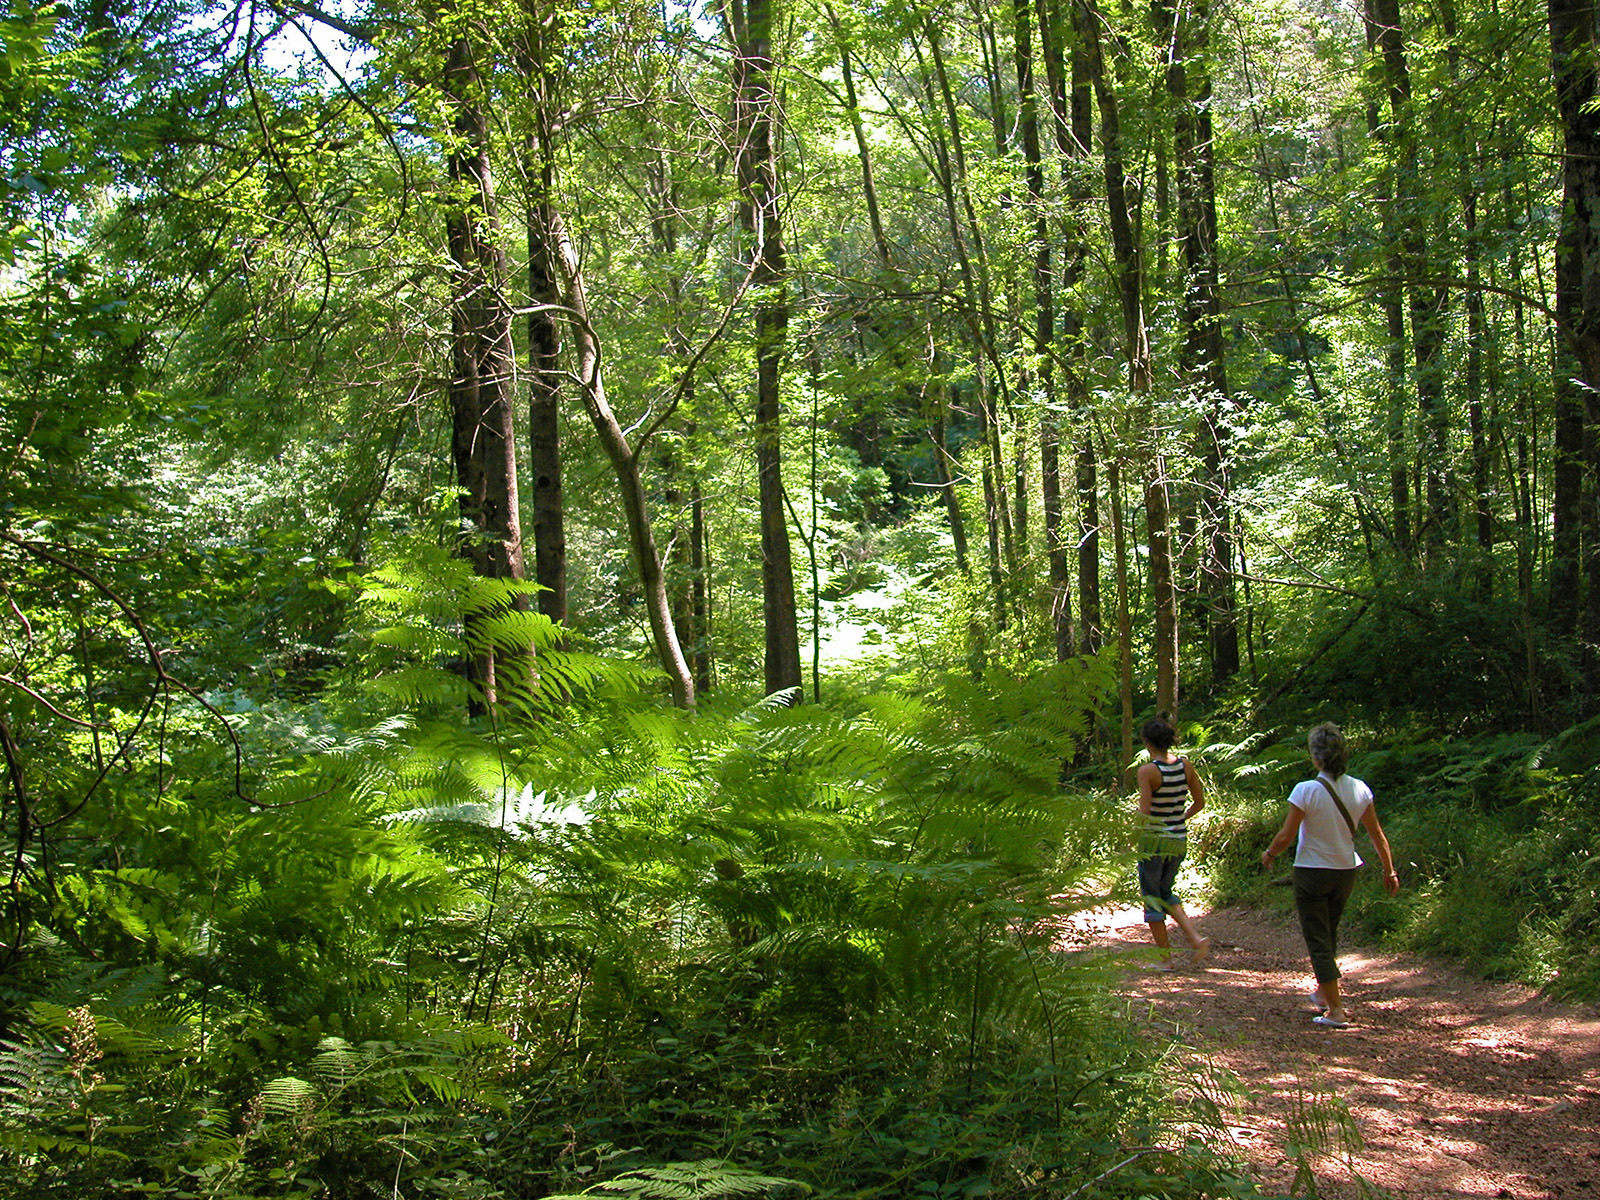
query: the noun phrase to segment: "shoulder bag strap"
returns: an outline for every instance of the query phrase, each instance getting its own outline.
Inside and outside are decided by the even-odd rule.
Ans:
[[[1322,784],[1332,798],[1350,833],[1352,841],[1352,859],[1356,857],[1354,846],[1356,835],[1356,825],[1344,803],[1331,783],[1320,773],[1317,777],[1317,781]]]

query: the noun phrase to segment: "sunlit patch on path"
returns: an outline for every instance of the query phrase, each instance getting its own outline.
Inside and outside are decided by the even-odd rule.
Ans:
[[[1479,981],[1432,961],[1355,947],[1340,955],[1353,1026],[1329,1032],[1312,1027],[1307,962],[1292,918],[1240,909],[1201,914],[1197,919],[1215,947],[1203,968],[1180,964],[1171,974],[1152,969],[1148,932],[1138,911],[1124,907],[1078,914],[1062,928],[1062,947],[1128,950],[1123,989],[1141,1000],[1154,1027],[1191,1050],[1197,1063],[1219,1065],[1242,1083],[1246,1098],[1226,1117],[1228,1136],[1270,1192],[1287,1189],[1295,1173],[1285,1157],[1293,1125],[1307,1121],[1307,1101],[1336,1096],[1360,1142],[1341,1152],[1336,1128],[1313,1164],[1324,1197],[1359,1196],[1359,1179],[1402,1197],[1424,1200],[1481,1197],[1497,1200],[1600,1200],[1600,1012],[1553,1004],[1525,988]]]

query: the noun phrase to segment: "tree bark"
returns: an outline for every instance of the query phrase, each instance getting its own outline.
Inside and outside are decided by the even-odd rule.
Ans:
[[[1040,460],[1042,517],[1048,575],[1049,605],[1056,660],[1065,662],[1075,654],[1069,573],[1063,535],[1060,479],[1059,426],[1055,411],[1054,280],[1052,272],[1049,223],[1045,203],[1045,180],[1034,67],[1033,0],[1013,0],[1015,60],[1028,205],[1032,216],[1034,311],[1032,350],[1045,411],[1040,421]],[[1020,502],[1025,491],[1019,478],[1017,491]]]
[[[1147,437],[1144,497],[1148,530],[1152,592],[1157,710],[1176,720],[1179,682],[1177,601],[1173,578],[1169,528],[1169,508],[1164,459],[1152,401],[1152,366],[1142,298],[1142,252],[1136,236],[1123,156],[1120,114],[1115,88],[1106,71],[1099,40],[1097,15],[1092,12],[1087,22],[1089,66],[1100,111],[1108,212],[1123,321],[1129,390],[1145,419]]]
[[[1582,512],[1589,419],[1582,392],[1600,385],[1600,115],[1593,107],[1600,90],[1596,59],[1600,48],[1592,0],[1548,0],[1553,74],[1563,133],[1562,176],[1562,220],[1556,255],[1556,318],[1572,360],[1558,366],[1554,455],[1553,546],[1550,573],[1550,616],[1557,630],[1578,631],[1583,523]]]
[[[1082,302],[1075,294],[1085,275],[1088,256],[1087,209],[1094,197],[1087,170],[1080,169],[1091,154],[1094,100],[1090,75],[1087,24],[1091,15],[1075,0],[1069,0],[1073,32],[1069,75],[1059,50],[1066,34],[1050,7],[1052,0],[1038,0],[1042,11],[1040,29],[1054,31],[1054,42],[1046,46],[1045,55],[1052,76],[1050,86],[1057,139],[1072,205],[1063,239],[1063,293],[1068,299],[1064,306],[1061,335],[1066,348],[1070,407],[1078,416],[1074,457],[1074,487],[1077,499],[1077,579],[1079,603],[1078,647],[1082,654],[1095,654],[1104,643],[1100,576],[1101,524],[1099,512],[1098,462],[1095,448],[1089,380],[1090,349],[1084,329]]]
[[[804,694],[791,549],[783,489],[780,389],[789,314],[786,253],[782,237],[777,148],[777,104],[772,53],[773,12],[771,0],[731,0],[728,9],[735,46],[734,125],[739,148],[737,169],[744,225],[751,239],[752,265],[750,283],[755,295],[757,373],[754,427],[763,576],[764,656],[765,691]]]
[[[870,150],[861,116],[849,46],[842,24],[831,5],[824,3],[824,9],[838,43],[842,81],[845,91],[847,113],[856,145],[863,186],[863,200],[866,207],[875,250],[881,267],[886,270],[891,268],[891,254],[881,215]]]
[[[1494,587],[1493,555],[1494,529],[1492,498],[1492,452],[1485,413],[1484,350],[1495,332],[1487,328],[1482,279],[1483,246],[1479,220],[1479,193],[1474,171],[1475,142],[1463,130],[1454,146],[1463,226],[1463,255],[1465,262],[1464,307],[1467,319],[1466,356],[1462,385],[1467,408],[1470,445],[1470,476],[1471,534],[1475,549],[1470,567],[1471,593],[1481,601],[1490,598]],[[1447,42],[1447,58],[1452,89],[1464,86],[1461,67],[1462,47],[1454,0],[1441,0],[1439,9]]]
[[[1448,441],[1448,408],[1444,392],[1443,355],[1449,288],[1428,286],[1423,280],[1434,271],[1428,257],[1427,232],[1434,219],[1422,194],[1422,172],[1400,0],[1367,0],[1370,43],[1379,51],[1390,115],[1387,138],[1394,151],[1393,198],[1396,210],[1396,238],[1410,327],[1414,381],[1421,438],[1422,511],[1418,539],[1433,547],[1439,546],[1450,529],[1450,461]]]
[[[601,349],[597,333],[591,323],[582,263],[558,210],[552,212],[551,235],[564,276],[566,314],[572,321],[579,384],[588,414],[619,483],[620,498],[645,602],[656,657],[668,679],[675,706],[692,711],[696,703],[695,685],[674,627],[672,605],[661,555],[656,544],[638,458],[640,448],[631,447],[607,399],[601,367]]]
[[[526,137],[525,166],[528,194],[526,224],[530,310],[527,319],[529,371],[529,454],[532,482],[534,573],[539,611],[555,622],[565,622],[568,614],[567,567],[560,426],[561,325],[553,306],[561,304],[562,288],[551,229],[554,219],[556,97],[549,69],[549,23],[536,11],[529,11],[529,26],[518,66],[532,96],[532,125]]]
[[[452,443],[464,533],[462,550],[480,577],[514,580],[524,579],[512,391],[514,360],[511,331],[513,315],[506,298],[507,268],[500,242],[498,209],[489,157],[488,129],[472,47],[464,36],[451,42],[441,84],[454,121],[446,166],[454,195],[446,216],[447,241],[453,266],[450,400],[452,417]],[[479,715],[527,686],[531,666],[528,653],[494,647],[483,630],[495,609],[476,609],[463,614],[466,637],[472,656],[469,676],[479,692],[471,707]],[[510,603],[515,609],[527,610],[527,597],[519,594]]]
[[[1180,375],[1203,419],[1201,431],[1203,467],[1201,513],[1204,523],[1200,575],[1214,684],[1226,681],[1239,669],[1239,646],[1234,595],[1232,518],[1229,479],[1231,399],[1228,392],[1221,313],[1210,74],[1207,58],[1209,9],[1205,0],[1179,7],[1166,0],[1156,9],[1168,45],[1167,87],[1173,115],[1178,224],[1184,270]]]
[[[1408,346],[1401,281],[1407,276],[1401,248],[1402,233],[1396,173],[1386,167],[1382,172],[1378,199],[1384,248],[1385,281],[1377,290],[1377,302],[1385,317],[1388,396],[1387,438],[1391,539],[1402,560],[1409,561],[1413,554],[1413,522],[1409,477],[1410,445],[1406,396]],[[1394,136],[1382,116],[1379,92],[1385,90],[1391,69],[1385,65],[1386,37],[1390,40],[1399,33],[1397,24],[1388,33],[1383,25],[1378,0],[1366,0],[1363,12],[1367,47],[1385,81],[1376,85],[1367,105],[1368,137],[1382,145]],[[1408,112],[1409,84],[1398,100],[1401,112]],[[1404,79],[1404,56],[1400,58],[1398,75]]]
[[[1113,455],[1108,459],[1108,504],[1111,514],[1117,607],[1122,762],[1125,774],[1131,765],[1133,756],[1133,673],[1132,630],[1129,570],[1129,556],[1122,498],[1120,460]]]

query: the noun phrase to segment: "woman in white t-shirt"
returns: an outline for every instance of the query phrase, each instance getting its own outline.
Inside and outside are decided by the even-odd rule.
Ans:
[[[1309,998],[1320,1011],[1313,1023],[1340,1029],[1348,1025],[1336,957],[1338,925],[1362,861],[1355,849],[1354,828],[1357,822],[1366,828],[1383,866],[1385,887],[1391,896],[1400,890],[1391,850],[1374,808],[1372,792],[1364,782],[1345,774],[1349,753],[1341,730],[1326,722],[1309,731],[1308,746],[1319,776],[1296,785],[1289,797],[1289,809],[1284,824],[1260,859],[1264,867],[1298,838],[1293,879],[1296,908],[1317,983]]]

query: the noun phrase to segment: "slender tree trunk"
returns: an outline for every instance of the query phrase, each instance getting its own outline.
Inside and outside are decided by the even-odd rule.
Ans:
[[[1454,150],[1464,235],[1462,244],[1466,281],[1463,300],[1467,321],[1466,356],[1462,385],[1467,411],[1470,446],[1471,487],[1469,499],[1473,518],[1469,529],[1460,518],[1452,516],[1450,533],[1461,527],[1460,544],[1471,560],[1468,568],[1472,595],[1486,600],[1493,591],[1493,519],[1490,494],[1492,463],[1490,442],[1485,417],[1484,374],[1484,351],[1491,334],[1486,327],[1482,275],[1482,236],[1479,226],[1479,194],[1475,176],[1475,162],[1482,149],[1466,128],[1457,132]],[[1440,0],[1438,8],[1446,40],[1446,59],[1453,92],[1463,87],[1461,39],[1454,0]],[[1467,551],[1468,534],[1475,543],[1473,551]]]
[[[668,679],[675,706],[692,710],[696,703],[695,684],[676,633],[666,575],[655,539],[638,458],[641,447],[632,449],[607,399],[601,367],[601,349],[597,333],[591,323],[582,263],[558,210],[552,212],[551,232],[564,277],[566,309],[572,323],[579,385],[592,424],[617,478],[623,513],[646,605],[647,617],[657,658]]]
[[[670,445],[658,455],[663,482],[663,499],[674,519],[667,555],[668,579],[677,638],[693,667],[697,696],[710,689],[710,636],[704,574],[704,516],[700,482],[697,473],[684,466]],[[656,157],[647,167],[652,207],[650,225],[655,251],[669,263],[680,250],[677,191],[670,161],[664,154]],[[677,405],[691,402],[694,391],[693,363],[681,323],[685,298],[675,278],[670,286],[673,305],[671,326],[666,331],[662,351],[675,365],[681,380]],[[685,439],[694,437],[693,424],[684,430]]]
[[[1002,528],[1009,525],[1001,481],[1003,466],[999,451],[999,436],[996,427],[987,361],[980,359],[978,364],[977,409],[980,434],[985,452],[980,472],[985,512],[985,527],[994,622],[997,632],[1008,628],[1008,591]]]
[[[981,226],[971,193],[963,129],[945,61],[941,35],[930,19],[923,27],[932,67],[929,87],[938,89],[929,106],[943,113],[945,129],[933,131],[942,190],[968,307],[968,324],[974,344],[978,380],[977,399],[985,452],[983,480],[996,628],[1006,628],[1011,581],[1017,579],[1015,543],[1010,509],[1006,499],[1004,463],[997,415],[1006,400],[1006,376],[1000,355],[990,270]],[[1003,142],[1003,116],[996,117],[996,142]],[[992,75],[989,79],[992,102],[1000,105]],[[985,31],[985,47],[993,41]]]
[[[849,45],[840,20],[831,5],[825,3],[823,7],[838,44],[842,81],[845,91],[847,113],[856,145],[863,186],[863,201],[866,207],[875,250],[880,264],[886,270],[891,267],[890,249],[882,220],[869,145],[861,115]]]
[[[951,467],[953,461],[947,446],[947,437],[949,402],[942,378],[935,386],[929,426],[930,439],[933,444],[936,478],[947,512],[957,570],[965,578],[970,576],[970,557],[964,520]]]
[[[1214,147],[1211,114],[1211,87],[1207,57],[1209,9],[1205,0],[1180,7],[1165,3],[1157,9],[1168,46],[1167,87],[1173,113],[1178,229],[1185,275],[1181,317],[1183,329],[1179,372],[1204,418],[1201,430],[1203,470],[1201,512],[1204,521],[1200,573],[1214,684],[1224,682],[1239,669],[1239,645],[1234,603],[1232,519],[1228,477],[1231,408],[1225,367],[1217,253]]]
[[[935,381],[930,390],[932,398],[928,418],[929,436],[932,443],[936,480],[945,503],[957,571],[962,581],[970,583],[972,575],[968,538],[952,468],[954,462],[948,450],[947,434],[950,403],[944,378],[939,369],[937,350],[933,348],[930,337],[928,364]],[[975,679],[981,679],[987,666],[987,639],[984,626],[978,612],[969,613],[967,629],[968,670]]]
[[[463,37],[452,41],[441,85],[453,116],[453,136],[446,163],[455,199],[446,216],[447,241],[453,265],[451,382],[452,444],[464,527],[471,531],[462,549],[481,577],[514,580],[524,579],[513,411],[514,354],[511,335],[512,311],[506,300],[507,269],[500,243],[498,208],[489,160],[488,129],[471,44]],[[472,708],[481,714],[528,686],[530,665],[528,652],[496,651],[483,629],[494,610],[478,609],[464,614],[467,641],[472,650],[471,678],[479,692]],[[519,610],[528,608],[527,597],[519,594],[510,603]]]
[[[1413,528],[1408,467],[1410,458],[1406,393],[1408,346],[1400,281],[1407,277],[1401,250],[1402,235],[1396,172],[1385,165],[1382,172],[1378,202],[1381,214],[1386,280],[1378,290],[1377,301],[1385,317],[1388,397],[1387,444],[1389,467],[1390,528],[1395,549],[1405,561],[1413,555]],[[1367,113],[1369,137],[1382,146],[1394,136],[1382,117],[1379,93],[1388,87],[1384,56],[1388,44],[1399,32],[1397,25],[1387,29],[1382,23],[1381,0],[1365,0],[1364,16],[1368,56],[1385,78],[1374,86]],[[1407,95],[1397,99],[1403,112],[1408,110]],[[1401,56],[1399,75],[1404,78],[1404,60]]]
[[[1572,359],[1558,368],[1554,458],[1554,543],[1550,572],[1552,623],[1560,630],[1577,630],[1582,570],[1583,499],[1588,418],[1582,391],[1600,386],[1600,114],[1594,110],[1600,90],[1597,68],[1600,46],[1592,0],[1548,0],[1553,72],[1563,131],[1563,212],[1556,258],[1556,316]]]
[[[1121,461],[1114,455],[1108,459],[1108,503],[1112,522],[1118,629],[1122,764],[1125,771],[1131,766],[1134,748],[1133,737],[1133,679],[1132,628],[1130,594],[1129,558],[1120,474]]]
[[[738,141],[738,175],[744,223],[752,245],[751,284],[755,297],[757,375],[754,425],[762,557],[766,693],[791,692],[798,698],[804,693],[789,529],[783,491],[780,389],[789,314],[786,253],[782,237],[777,148],[778,125],[772,49],[773,19],[772,0],[730,0],[729,13],[735,41],[735,128]]]
[[[1054,279],[1052,274],[1049,223],[1045,205],[1045,177],[1034,73],[1033,0],[1013,0],[1016,72],[1029,209],[1032,215],[1034,310],[1032,347],[1045,411],[1040,422],[1040,461],[1042,516],[1049,584],[1051,623],[1057,661],[1067,661],[1074,653],[1070,584],[1062,525],[1058,419],[1055,415]],[[1026,492],[1020,477],[1017,489],[1019,500]]]
[[[697,635],[692,647],[693,677],[697,693],[709,692],[715,683],[715,667],[712,649],[712,622],[711,595],[709,586],[711,562],[705,513],[705,501],[701,483],[697,477],[691,484],[690,558],[691,578],[691,626]]]
[[[1130,393],[1139,401],[1149,439],[1144,494],[1148,529],[1152,591],[1157,710],[1175,720],[1178,700],[1178,624],[1169,530],[1169,508],[1164,453],[1152,403],[1152,367],[1142,299],[1142,256],[1127,190],[1119,108],[1113,83],[1105,70],[1094,13],[1088,21],[1090,68],[1100,112],[1109,221],[1122,311]]]
[[[1069,364],[1070,408],[1078,415],[1074,459],[1074,488],[1077,499],[1077,578],[1079,601],[1079,650],[1086,655],[1096,653],[1104,643],[1100,578],[1100,531],[1098,462],[1094,443],[1089,365],[1090,349],[1085,332],[1081,298],[1077,293],[1085,276],[1088,255],[1087,210],[1094,197],[1088,171],[1081,169],[1091,155],[1094,103],[1090,69],[1088,24],[1092,14],[1075,0],[1068,0],[1073,33],[1069,75],[1058,51],[1066,33],[1049,0],[1037,0],[1048,19],[1042,18],[1040,27],[1060,33],[1045,51],[1052,75],[1050,90],[1056,117],[1056,135],[1072,205],[1063,240],[1063,291],[1065,298],[1061,333]]]
[[[555,103],[545,40],[551,30],[538,13],[530,13],[530,27],[520,63],[522,76],[532,92],[532,120],[525,147],[525,167],[528,196],[526,224],[530,310],[527,320],[529,367],[529,449],[532,480],[533,541],[539,611],[559,623],[568,619],[567,562],[560,430],[561,324],[553,306],[561,304],[562,290],[551,232],[555,200]]]
[[[1418,535],[1429,547],[1439,547],[1451,529],[1449,415],[1444,389],[1443,361],[1449,288],[1431,287],[1423,281],[1433,270],[1428,255],[1427,232],[1434,219],[1424,196],[1417,129],[1399,0],[1367,0],[1368,44],[1377,51],[1390,111],[1383,135],[1393,152],[1394,253],[1391,262],[1399,267],[1410,324],[1412,359],[1421,441],[1422,504]]]

